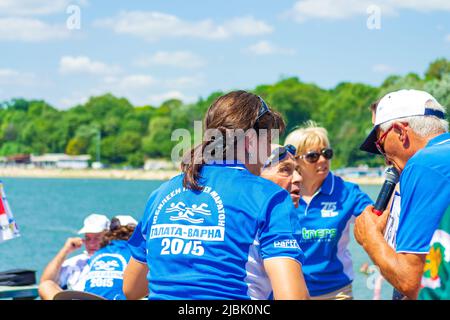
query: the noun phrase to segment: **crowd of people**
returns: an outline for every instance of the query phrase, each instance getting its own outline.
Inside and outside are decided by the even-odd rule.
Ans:
[[[373,201],[357,186],[333,174],[330,169],[333,152],[326,129],[310,121],[287,135],[284,145],[272,144],[273,132],[283,133],[285,126],[282,116],[269,107],[261,97],[247,91],[234,91],[217,98],[209,108],[204,119],[205,134],[202,143],[188,152],[182,161],[180,174],[163,184],[151,194],[140,222],[129,216],[116,216],[110,221],[106,216],[94,214],[85,219],[83,228],[79,232],[84,238],[70,238],[43,272],[39,292],[42,299],[52,299],[65,290],[83,291],[107,299],[297,299],[342,300],[353,299],[353,266],[348,246],[350,238],[350,224],[355,223],[354,236],[380,270],[380,283],[384,279],[394,287],[393,299],[450,299],[449,259],[450,241],[450,138],[445,110],[428,92],[415,90],[402,90],[389,93],[371,106],[373,127],[360,150],[384,156],[387,165],[393,166],[401,177],[386,210],[379,216],[373,212]],[[84,244],[86,252],[70,258],[66,257]]]

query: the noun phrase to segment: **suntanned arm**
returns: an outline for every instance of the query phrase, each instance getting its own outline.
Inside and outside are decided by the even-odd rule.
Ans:
[[[74,251],[82,247],[83,243],[83,238],[69,238],[63,247],[47,266],[44,270],[40,280],[40,282],[45,282],[43,281],[51,280],[58,283],[59,274],[63,263],[68,255]]]
[[[393,248],[389,246],[382,235],[375,234],[363,245],[364,249],[368,254],[372,260],[380,269],[381,273],[387,281],[388,281],[399,291],[410,299],[417,299],[421,281],[426,255],[424,254],[400,253],[396,253]]]
[[[123,291],[128,301],[129,300],[137,300],[142,298],[148,295],[148,283],[147,276],[149,269],[146,263],[137,262],[132,256],[124,272],[123,281]]]
[[[410,299],[417,299],[426,256],[425,254],[405,253],[398,253],[384,240],[383,232],[389,212],[385,211],[380,217],[372,213],[372,206],[370,206],[356,219],[354,232],[356,240],[361,244],[372,260],[380,269],[381,274],[399,291]]]
[[[300,264],[296,261],[288,258],[273,258],[264,260],[264,267],[272,285],[275,300],[302,300],[309,299],[309,293],[307,289]]]

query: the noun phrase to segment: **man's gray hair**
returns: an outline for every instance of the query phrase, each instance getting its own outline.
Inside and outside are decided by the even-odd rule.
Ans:
[[[434,116],[412,116],[410,117],[401,118],[388,121],[380,125],[380,128],[384,131],[388,130],[394,122],[403,122],[408,123],[410,128],[418,135],[422,137],[426,137],[432,135],[439,134],[444,132],[448,132],[449,128],[449,124],[447,120],[438,118]],[[446,111],[444,107],[430,99],[427,104],[427,108],[443,112],[445,114]]]

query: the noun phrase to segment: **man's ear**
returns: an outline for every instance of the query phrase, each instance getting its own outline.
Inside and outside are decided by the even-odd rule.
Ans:
[[[408,135],[409,131],[409,127],[408,123],[397,122],[393,124],[395,131],[398,135],[399,139],[402,143],[404,146],[409,145],[409,137]]]

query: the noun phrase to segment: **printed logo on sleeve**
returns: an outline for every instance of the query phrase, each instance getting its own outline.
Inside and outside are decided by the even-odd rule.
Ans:
[[[284,240],[279,240],[274,242],[274,247],[277,248],[295,248],[299,249],[300,248],[297,241],[294,239],[288,239]]]

